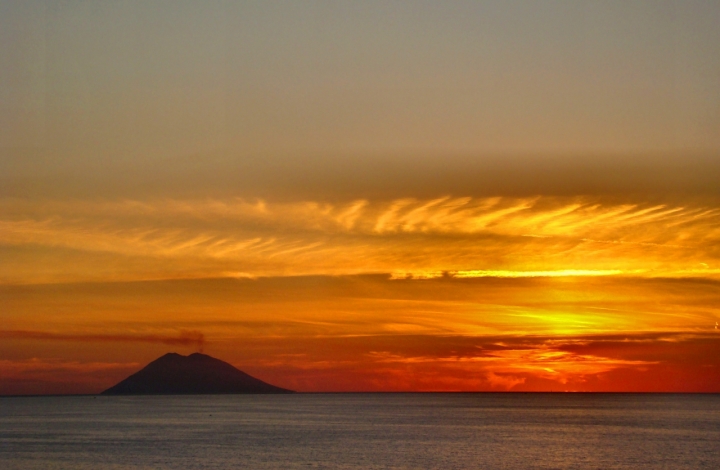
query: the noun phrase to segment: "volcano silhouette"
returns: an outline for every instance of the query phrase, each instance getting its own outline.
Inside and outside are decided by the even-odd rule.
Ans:
[[[175,353],[168,353],[147,365],[146,367],[110,388],[102,392],[103,395],[208,394],[278,393],[294,393],[290,390],[274,386],[251,376],[239,370],[230,364],[207,355],[196,353],[186,356]]]

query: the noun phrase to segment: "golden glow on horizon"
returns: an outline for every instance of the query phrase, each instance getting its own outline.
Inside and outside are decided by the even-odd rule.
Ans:
[[[390,279],[429,279],[441,277],[446,274],[451,277],[460,279],[464,278],[487,277],[514,278],[537,277],[560,277],[605,276],[623,274],[630,274],[630,272],[626,272],[619,270],[588,270],[566,269],[565,270],[545,271],[514,271],[502,270],[488,271],[484,270],[454,271],[445,272],[441,271],[404,273],[393,273]],[[636,274],[641,271],[635,271],[631,274]]]
[[[130,367],[93,365],[86,370],[77,364],[98,363],[98,356],[110,364],[121,363],[111,351],[121,347],[125,361],[141,364],[170,349],[188,353],[198,349],[228,360],[259,377],[302,390],[547,390],[562,384],[581,390],[622,389],[624,382],[611,378],[631,370],[661,380],[651,387],[637,384],[625,389],[663,389],[662,367],[672,351],[674,373],[704,360],[682,363],[695,348],[710,361],[720,341],[712,326],[720,317],[716,283],[620,277],[453,278],[445,277],[423,280],[391,280],[384,276],[318,276],[245,279],[228,279],[63,285],[5,286],[2,291],[7,307],[0,343],[13,348],[19,360],[2,364],[5,376],[29,381],[79,375],[78,390],[96,390],[132,371]],[[60,356],[68,359],[38,359]]]
[[[588,276],[604,276],[622,274],[622,270],[590,270],[564,269],[566,270],[548,271],[460,271],[454,274],[455,277],[463,278],[470,277],[565,277]]]

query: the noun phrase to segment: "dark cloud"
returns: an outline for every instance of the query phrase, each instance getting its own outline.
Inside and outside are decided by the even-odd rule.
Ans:
[[[679,197],[715,198],[720,196],[717,182],[720,178],[720,159],[717,154],[635,155],[574,155],[549,157],[545,155],[410,155],[308,156],[280,157],[276,156],[211,158],[207,156],[171,160],[134,162],[122,161],[92,162],[72,162],[9,149],[0,149],[0,197],[96,198],[209,197],[258,197],[270,200],[323,200],[336,202],[360,198],[383,200],[410,196],[424,198],[446,195],[482,197],[489,196],[519,197],[541,195],[551,196],[598,195],[622,200],[675,201]]]
[[[202,351],[206,343],[206,340],[202,332],[193,330],[181,330],[177,336],[150,334],[86,334],[58,333],[38,331],[18,330],[0,330],[0,339],[11,339],[53,341],[86,342],[128,342],[157,343],[169,345],[188,346],[196,347],[198,351]]]

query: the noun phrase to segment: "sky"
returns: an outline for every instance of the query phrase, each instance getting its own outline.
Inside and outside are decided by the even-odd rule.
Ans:
[[[300,391],[655,391],[720,392],[720,16],[720,3],[713,1],[285,1],[0,1],[0,394],[99,393],[166,352],[210,354],[272,384]]]

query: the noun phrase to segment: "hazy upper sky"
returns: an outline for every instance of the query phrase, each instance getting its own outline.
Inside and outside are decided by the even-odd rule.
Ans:
[[[119,196],[220,193],[272,197],[363,197],[370,195],[517,193],[569,193],[643,189],[714,192],[720,135],[720,3],[713,1],[464,1],[260,2],[202,1],[4,1],[0,2],[0,135],[3,196]],[[618,180],[602,170],[614,168],[625,175]]]
[[[716,1],[218,1],[63,1],[0,0],[0,394],[98,392],[169,350],[186,353],[202,349],[280,386],[301,390],[509,390],[720,391],[720,99],[720,2]]]

